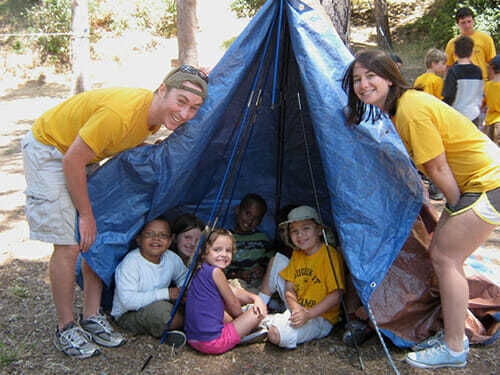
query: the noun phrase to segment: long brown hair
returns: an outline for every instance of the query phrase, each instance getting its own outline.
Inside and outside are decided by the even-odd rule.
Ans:
[[[195,266],[194,267],[194,273],[197,273],[201,267],[208,252],[209,247],[212,246],[219,236],[225,236],[230,238],[232,243],[232,250],[233,256],[236,251],[237,247],[236,246],[236,241],[232,233],[228,230],[220,228],[214,228],[208,235],[207,233],[206,239],[203,243],[201,247],[200,251],[197,257]]]
[[[412,87],[404,80],[398,67],[389,54],[382,50],[373,49],[361,52],[349,66],[344,75],[342,82],[342,86],[348,97],[348,102],[346,114],[348,124],[359,124],[363,119],[364,115],[368,112],[369,117],[376,119],[381,115],[376,107],[363,103],[357,96],[354,91],[353,71],[356,63],[381,77],[392,82],[384,104],[384,112],[387,112],[391,117],[395,114],[397,107],[397,101],[405,91]]]

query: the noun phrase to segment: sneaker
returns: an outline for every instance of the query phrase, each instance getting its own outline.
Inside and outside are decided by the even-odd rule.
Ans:
[[[357,320],[351,320],[345,327],[345,331],[342,339],[345,344],[351,346],[355,346],[355,344],[360,345],[367,340],[371,333],[371,331],[368,326],[368,325],[361,321]]]
[[[165,339],[164,343],[170,346],[172,346],[177,350],[182,349],[185,345],[187,340],[186,336],[182,331],[176,330],[170,330],[172,331],[168,331]]]
[[[262,327],[258,327],[256,330],[241,338],[240,343],[241,344],[247,344],[247,345],[256,343],[260,343],[265,341],[267,337],[267,328]]]
[[[415,345],[411,347],[411,350],[415,352],[418,351],[424,350],[430,348],[434,346],[441,345],[445,343],[444,338],[444,330],[442,330],[438,332],[433,336],[429,337],[420,343]],[[464,349],[467,354],[470,350],[469,340],[467,336],[465,336],[464,341]]]
[[[466,366],[467,353],[465,351],[456,357],[451,354],[446,344],[442,344],[420,351],[408,353],[405,359],[407,363],[414,367],[433,369],[447,367],[461,368]]]
[[[58,350],[69,356],[81,359],[88,358],[100,354],[99,348],[93,343],[90,335],[72,322],[63,328],[61,332],[56,328],[54,339],[54,344],[57,350]]]
[[[99,345],[106,347],[117,347],[125,343],[126,341],[125,337],[118,332],[115,331],[104,315],[93,315],[89,319],[80,321],[81,328],[91,335],[93,341]]]

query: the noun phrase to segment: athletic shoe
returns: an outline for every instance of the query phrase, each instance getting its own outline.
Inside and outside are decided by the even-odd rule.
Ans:
[[[411,350],[415,352],[418,351],[424,350],[430,348],[434,346],[441,345],[445,343],[444,338],[444,330],[441,330],[434,335],[429,337],[420,343],[415,345],[411,347]],[[468,353],[470,349],[469,340],[467,336],[465,336],[464,341],[464,349],[466,353]]]
[[[372,332],[368,325],[361,321],[357,320],[351,320],[345,327],[345,331],[342,339],[345,344],[351,346],[355,346],[355,344],[360,345],[368,339]]]
[[[173,349],[179,350],[185,346],[187,340],[186,336],[182,331],[176,330],[170,330],[172,331],[168,331],[164,342],[166,344],[175,348]]]
[[[126,341],[125,337],[118,332],[114,331],[113,327],[111,325],[107,320],[106,316],[102,315],[95,315],[85,320],[81,320],[80,323],[81,328],[90,334],[94,342],[101,346],[108,347],[117,347],[125,343]]]
[[[420,351],[408,353],[405,359],[407,363],[414,367],[433,369],[447,367],[461,368],[466,366],[467,354],[465,351],[456,357],[451,354],[446,344],[442,344]]]
[[[240,343],[241,344],[249,344],[260,343],[265,341],[267,337],[267,328],[262,327],[258,327],[256,330],[241,338]]]
[[[54,344],[57,350],[58,350],[69,356],[81,359],[89,358],[89,357],[100,354],[100,350],[92,341],[91,335],[86,332],[72,322],[64,327],[63,331],[61,332],[56,328],[54,339]]]

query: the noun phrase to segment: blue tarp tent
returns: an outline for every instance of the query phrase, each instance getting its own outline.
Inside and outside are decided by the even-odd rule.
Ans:
[[[161,144],[136,148],[122,153],[105,164],[89,179],[89,192],[98,227],[98,236],[90,250],[83,255],[89,264],[109,287],[115,267],[127,252],[135,236],[143,225],[163,213],[192,212],[205,221],[213,214],[214,203],[220,198],[219,188],[222,182],[230,180],[229,194],[231,205],[220,220],[226,228],[231,226],[229,215],[245,194],[255,192],[264,197],[270,208],[260,228],[273,237],[275,232],[273,217],[277,207],[292,203],[315,205],[312,183],[314,179],[323,221],[337,230],[347,264],[362,302],[367,305],[373,292],[385,275],[404,243],[421,207],[421,184],[399,137],[389,120],[367,121],[356,127],[346,125],[343,110],[347,98],[341,87],[341,77],[353,57],[336,33],[328,17],[317,1],[269,0],[233,44],[210,74],[208,96],[195,118],[178,130]],[[231,156],[242,150],[233,180],[228,178],[227,166]],[[313,173],[313,179],[309,173],[309,162]]]

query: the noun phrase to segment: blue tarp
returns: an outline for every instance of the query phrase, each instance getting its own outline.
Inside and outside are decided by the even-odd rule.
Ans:
[[[241,125],[251,127],[247,144],[239,144],[236,149],[245,151],[230,190],[231,205],[223,222],[226,227],[231,227],[230,214],[245,194],[255,192],[264,197],[270,207],[260,228],[273,238],[275,231],[273,216],[278,202],[282,206],[290,203],[315,205],[308,160],[311,164],[323,221],[337,230],[346,260],[362,303],[367,304],[374,290],[383,278],[405,241],[421,207],[421,185],[400,139],[391,123],[386,119],[367,121],[356,127],[346,125],[342,110],[346,104],[346,96],[341,87],[342,75],[353,57],[336,33],[327,15],[316,1],[269,0],[233,44],[210,74],[208,96],[195,118],[178,130],[161,144],[136,148],[122,153],[108,162],[89,179],[89,192],[98,230],[97,240],[83,257],[108,286],[111,282],[116,266],[126,253],[139,230],[147,222],[164,213],[194,212],[203,220],[209,219]],[[258,108],[254,106],[258,96],[262,99]],[[311,157],[306,157],[306,145]]]

